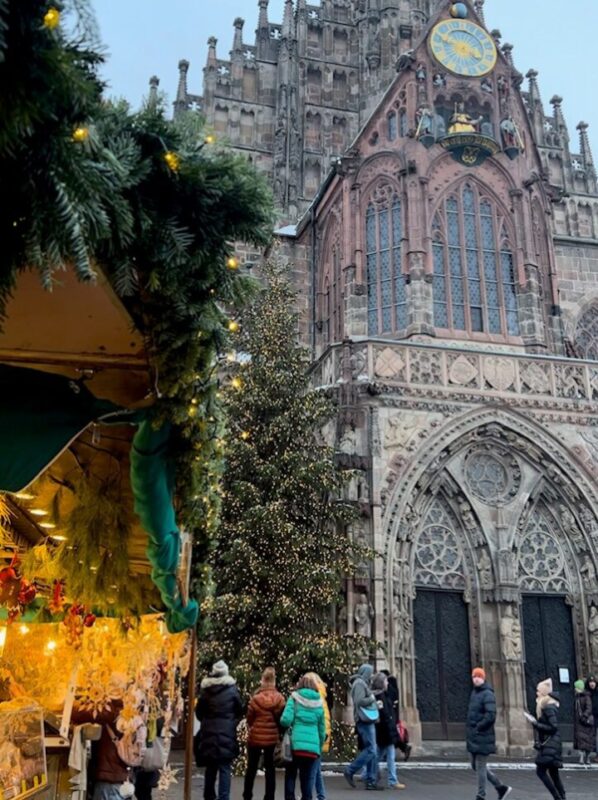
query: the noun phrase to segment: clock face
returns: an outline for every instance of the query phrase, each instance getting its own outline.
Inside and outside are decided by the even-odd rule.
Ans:
[[[491,36],[478,25],[467,20],[456,19],[443,21],[435,26],[430,36],[430,45],[433,55],[443,66],[454,74],[472,77],[480,77],[490,72],[495,66],[497,59],[497,52],[495,43]]]

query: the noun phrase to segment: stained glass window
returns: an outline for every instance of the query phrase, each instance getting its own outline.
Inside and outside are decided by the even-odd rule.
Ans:
[[[434,239],[433,248],[434,276],[433,281],[434,303],[434,319],[436,327],[475,333],[488,333],[498,335],[519,335],[516,286],[513,255],[509,243],[504,241],[500,248],[496,244],[502,237],[503,226],[499,226],[497,210],[492,202],[480,196],[477,187],[466,184],[459,193],[449,196],[433,218]]]
[[[401,203],[397,195],[393,195],[389,200],[383,199],[378,201],[377,205],[370,204],[366,214],[366,258],[368,301],[368,330],[370,335],[387,334],[403,329],[407,326],[407,300],[405,280],[402,274],[401,242],[402,236],[402,212]]]

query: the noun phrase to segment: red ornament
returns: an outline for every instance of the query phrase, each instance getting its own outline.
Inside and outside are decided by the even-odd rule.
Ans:
[[[92,627],[96,621],[96,617],[93,613],[89,613],[85,615],[84,620],[84,626],[88,628]]]
[[[31,603],[35,599],[37,592],[35,585],[31,583],[25,579],[21,579],[19,595],[18,596],[18,601],[21,606],[25,606]]]
[[[0,584],[4,585],[10,582],[17,580],[17,576],[16,572],[12,566],[0,570]]]
[[[52,597],[48,604],[49,611],[53,614],[61,613],[64,609],[65,601],[65,597],[64,590],[65,586],[64,581],[54,580],[53,587]]]

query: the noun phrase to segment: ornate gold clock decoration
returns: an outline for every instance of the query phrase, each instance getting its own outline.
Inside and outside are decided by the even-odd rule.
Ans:
[[[495,43],[491,36],[477,24],[466,19],[453,19],[440,22],[433,29],[430,35],[429,41],[432,54],[441,65],[454,74],[471,77],[481,77],[487,74],[495,67],[497,59],[497,51]]]

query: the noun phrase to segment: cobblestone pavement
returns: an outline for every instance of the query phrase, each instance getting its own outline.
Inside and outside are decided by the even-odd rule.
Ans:
[[[406,791],[388,790],[373,794],[381,798],[401,797],[416,800],[474,800],[476,787],[474,774],[469,770],[449,768],[441,764],[422,768],[414,764],[399,769],[400,780],[407,785]],[[496,770],[501,779],[514,788],[508,800],[550,800],[548,793],[536,776],[533,768],[522,769],[515,766]],[[567,791],[567,800],[598,800],[598,764],[588,770],[565,769],[562,773],[563,781]],[[372,794],[359,787],[354,790],[349,788],[341,775],[325,773],[325,781],[329,800],[371,800]],[[203,793],[203,778],[197,769],[193,777],[193,800],[201,800]],[[179,774],[180,782],[169,790],[166,800],[182,800],[183,792],[182,769]],[[234,778],[231,800],[242,800],[242,779]],[[263,778],[258,775],[254,792],[254,800],[263,800]],[[276,800],[283,800],[283,773],[278,771]],[[494,800],[496,793],[490,786],[487,793],[488,800]]]

